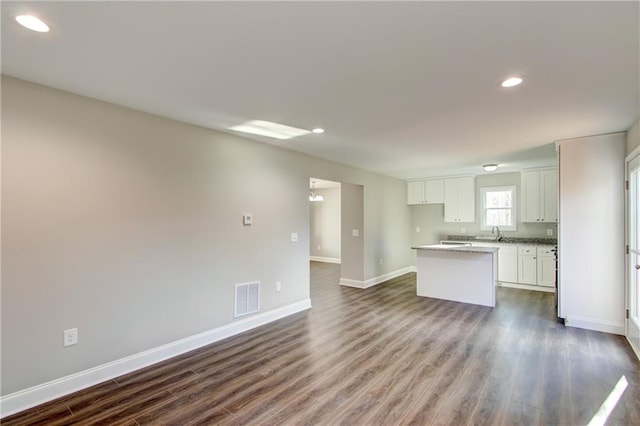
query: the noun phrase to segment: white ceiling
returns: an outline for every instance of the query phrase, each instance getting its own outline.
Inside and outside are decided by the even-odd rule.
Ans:
[[[309,129],[319,126],[327,130],[322,136],[313,134],[286,141],[246,136],[257,140],[401,178],[481,172],[481,164],[499,162],[503,171],[554,163],[554,140],[627,130],[639,116],[639,2],[32,2],[2,2],[2,72],[8,75],[222,131],[231,126],[256,118]],[[38,15],[53,28],[47,35],[30,32],[13,22],[14,15],[27,12]],[[507,91],[496,86],[499,80],[515,73],[526,77],[524,85]]]

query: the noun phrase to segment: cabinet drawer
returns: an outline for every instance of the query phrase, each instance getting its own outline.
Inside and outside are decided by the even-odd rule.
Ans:
[[[554,247],[550,247],[544,246],[546,247],[537,247],[537,256],[540,257],[553,257],[554,255],[553,251]]]
[[[528,255],[535,256],[536,254],[536,247],[534,246],[519,246],[518,249],[518,254],[521,255]]]

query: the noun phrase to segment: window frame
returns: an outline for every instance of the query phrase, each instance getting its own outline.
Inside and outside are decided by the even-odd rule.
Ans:
[[[498,186],[482,187],[480,188],[482,211],[481,226],[481,230],[486,230],[490,231],[493,227],[493,225],[487,225],[487,213],[488,209],[486,205],[486,193],[490,192],[511,191],[512,195],[512,206],[511,208],[512,226],[499,226],[500,231],[517,231],[517,190],[515,185],[505,185],[503,186]]]

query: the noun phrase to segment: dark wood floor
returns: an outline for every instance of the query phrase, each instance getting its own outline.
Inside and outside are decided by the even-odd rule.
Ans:
[[[338,286],[339,266],[312,262],[312,310],[285,319],[4,419],[2,425],[122,424],[126,425],[257,424],[382,425],[408,424],[421,425],[506,424],[585,425],[623,374],[630,384],[607,424],[640,425],[640,366],[623,337],[564,327],[555,321],[553,294],[501,288],[496,309],[416,297],[415,274],[409,274],[366,290]]]

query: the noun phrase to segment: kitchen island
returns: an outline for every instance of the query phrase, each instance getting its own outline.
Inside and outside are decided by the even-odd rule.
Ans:
[[[417,295],[466,303],[495,307],[497,288],[497,270],[498,248],[490,247],[477,247],[465,245],[445,245],[441,244],[411,247],[417,250]]]

